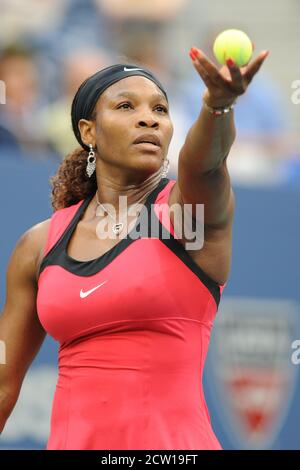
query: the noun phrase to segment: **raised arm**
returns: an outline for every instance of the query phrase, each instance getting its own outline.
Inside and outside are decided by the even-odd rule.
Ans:
[[[239,95],[243,94],[254,76],[258,71],[269,52],[263,51],[255,60],[244,67],[238,68],[231,60],[219,70],[199,49],[193,48],[191,54],[194,66],[207,87],[203,96],[204,103],[198,118],[188,133],[186,140],[181,150],[178,165],[178,183],[177,194],[172,202],[180,199],[182,203],[196,204],[200,203],[204,204],[204,222],[206,227],[217,228],[224,228],[232,219],[234,204],[234,197],[226,164],[226,160],[235,139],[234,110],[222,115],[213,115],[207,106],[214,108],[228,107],[234,103]]]
[[[10,259],[7,272],[6,295],[6,302],[0,320],[0,340],[5,347],[6,363],[0,363],[0,434],[4,426],[16,403],[26,371],[40,348],[46,334],[38,319],[36,308],[37,280],[37,270],[46,238],[49,221],[47,220],[29,229],[18,241]]]

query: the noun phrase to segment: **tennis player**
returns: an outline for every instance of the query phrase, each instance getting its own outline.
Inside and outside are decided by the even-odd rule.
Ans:
[[[73,129],[80,147],[62,161],[52,181],[52,216],[27,230],[18,241],[8,266],[6,303],[0,320],[0,339],[6,344],[7,362],[0,365],[0,428],[1,432],[16,403],[25,374],[47,333],[59,342],[59,373],[52,407],[51,430],[46,449],[222,449],[213,430],[202,387],[202,375],[212,327],[230,270],[234,198],[226,161],[235,138],[234,109],[238,96],[242,95],[268,55],[268,51],[261,52],[257,58],[240,69],[231,59],[219,70],[199,48],[190,50],[191,62],[206,86],[198,119],[190,129],[179,155],[177,180],[167,178],[168,163],[167,154],[173,131],[167,94],[163,86],[151,71],[135,64],[117,64],[98,71],[81,85],[74,98],[71,110]],[[204,204],[204,243],[200,249],[187,248],[183,217],[181,226],[177,219],[178,211],[168,210],[175,205],[183,209],[190,204],[193,223],[198,222],[197,206]],[[136,237],[130,236],[141,231],[148,222],[148,233]],[[126,197],[126,211],[120,209],[120,196]],[[151,227],[157,223],[159,233],[152,236]],[[132,213],[128,208],[147,208]]]

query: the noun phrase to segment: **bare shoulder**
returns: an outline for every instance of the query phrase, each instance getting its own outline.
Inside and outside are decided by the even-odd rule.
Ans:
[[[46,242],[48,234],[51,218],[50,218],[36,224],[30,228],[22,234],[18,241],[18,246],[23,248],[24,250],[28,249],[31,252],[37,252]]]
[[[50,225],[51,217],[34,225],[24,232],[18,240],[16,246],[13,256],[17,259],[19,265],[22,265],[23,269],[29,270],[32,276],[33,276],[33,280],[37,281],[37,276],[40,263],[43,255],[47,240]]]
[[[30,241],[34,243],[42,244],[46,242],[50,224],[52,218],[48,218],[36,224],[29,229],[25,233],[24,235],[27,234],[28,240],[32,240]]]

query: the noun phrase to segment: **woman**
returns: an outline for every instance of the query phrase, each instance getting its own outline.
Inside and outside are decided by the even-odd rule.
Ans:
[[[211,329],[230,267],[232,222],[234,209],[234,198],[225,162],[235,137],[233,106],[237,96],[243,94],[269,52],[263,52],[251,63],[240,69],[231,61],[219,71],[198,48],[189,52],[195,68],[206,85],[201,113],[189,132],[179,157],[178,181],[166,179],[166,156],[173,131],[166,92],[151,72],[132,64],[120,64],[109,67],[88,78],[77,91],[72,106],[72,122],[75,135],[82,148],[65,158],[53,180],[52,203],[55,211],[51,218],[32,227],[21,237],[10,260],[7,278],[7,298],[0,324],[1,340],[6,342],[7,364],[0,368],[0,429],[1,431],[16,402],[25,373],[48,332],[59,342],[59,375],[53,406],[48,449],[221,449],[220,445],[212,429],[201,382]],[[204,204],[204,244],[201,250],[187,249],[184,228],[179,238],[180,227],[175,212],[157,209],[174,205],[191,204],[194,222],[198,220],[197,204]],[[127,205],[146,208],[150,225],[159,220],[160,236],[129,236],[142,227],[141,209],[138,214],[120,210],[119,199],[121,195],[126,197]]]

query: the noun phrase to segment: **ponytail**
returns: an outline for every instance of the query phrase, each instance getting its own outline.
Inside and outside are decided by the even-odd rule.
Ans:
[[[86,173],[86,169],[88,152],[82,148],[78,148],[63,159],[56,174],[49,179],[52,186],[51,203],[55,211],[72,205],[77,203],[81,200],[96,192],[97,187],[96,172],[89,178]]]

